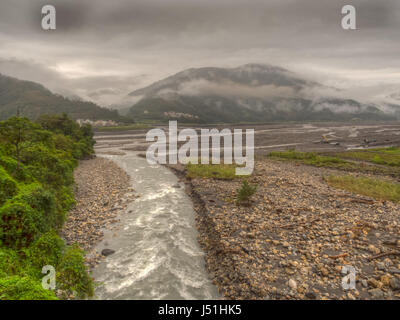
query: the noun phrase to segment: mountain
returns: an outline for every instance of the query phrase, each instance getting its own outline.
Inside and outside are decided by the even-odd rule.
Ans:
[[[387,112],[378,105],[362,103],[352,99],[340,98],[340,91],[333,88],[327,88],[316,82],[304,79],[294,73],[282,68],[269,65],[255,64],[249,64],[235,68],[206,68],[188,69],[157,82],[147,87],[132,92],[130,96],[139,100],[130,109],[128,116],[136,120],[146,120],[150,119],[163,121],[175,119],[185,122],[215,123],[220,122],[257,122],[280,121],[298,121],[321,120],[321,121],[358,119],[373,120],[387,120],[397,118],[394,113]],[[328,91],[333,94],[327,95],[323,93]]]
[[[75,99],[71,100],[59,95],[54,94],[40,84],[28,81],[18,80],[18,79],[6,76],[0,74],[0,120],[6,119],[17,114],[18,107],[21,115],[34,120],[42,114],[54,114],[67,113],[72,119],[109,120],[120,121],[121,118],[117,111],[113,111],[105,108],[100,107],[94,103],[82,101]]]

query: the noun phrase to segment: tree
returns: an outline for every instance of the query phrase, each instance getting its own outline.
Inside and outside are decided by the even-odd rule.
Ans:
[[[17,161],[17,166],[16,170],[19,171],[20,167],[21,157],[21,153],[23,149],[29,147],[31,143],[45,138],[45,132],[38,124],[32,123],[29,119],[16,116],[0,123],[0,141],[10,144],[15,147],[15,157]]]
[[[242,184],[242,186],[237,192],[237,204],[241,204],[246,203],[248,206],[250,203],[250,199],[255,193],[257,189],[257,186],[253,185],[250,185],[245,179]]]

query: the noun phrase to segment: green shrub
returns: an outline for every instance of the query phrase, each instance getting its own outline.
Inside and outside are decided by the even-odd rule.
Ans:
[[[16,252],[14,250],[6,248],[0,248],[0,278],[7,276],[14,275],[15,275],[21,272],[21,266],[20,259]]]
[[[8,199],[16,194],[18,190],[18,186],[16,181],[11,177],[8,174],[1,166],[0,168],[0,206]]]
[[[61,258],[59,264],[57,267],[57,288],[59,289],[68,296],[73,295],[78,298],[83,298],[93,296],[94,291],[92,278],[89,276],[84,263],[83,252],[78,245],[75,245],[67,247]]]
[[[50,265],[55,267],[58,265],[61,254],[64,247],[64,241],[53,231],[49,232],[41,236],[34,242],[32,244],[26,252],[26,255],[30,262],[32,266],[41,270],[43,266]]]
[[[30,184],[25,186],[21,188],[21,192],[14,198],[27,203],[35,210],[39,211],[42,215],[41,224],[38,228],[41,233],[48,232],[51,228],[58,230],[63,224],[65,220],[65,213],[63,208],[58,208],[55,194],[47,189],[43,188],[40,184]]]
[[[42,225],[43,220],[43,216],[39,211],[32,209],[27,203],[18,201],[8,200],[0,209],[0,244],[13,248],[19,248],[28,246],[39,234],[39,229]]]
[[[241,204],[245,203],[249,204],[250,203],[250,199],[255,193],[257,189],[257,186],[253,185],[250,185],[246,180],[244,181],[243,182],[241,187],[238,191],[237,196],[237,204]]]
[[[65,114],[61,116],[45,116],[40,119],[41,126],[23,118],[15,117],[0,123],[0,299],[56,299],[54,293],[41,288],[42,266],[51,265],[56,268],[58,288],[66,295],[74,294],[78,298],[93,295],[93,282],[86,270],[82,251],[77,247],[67,247],[57,233],[64,223],[66,214],[75,204],[73,189],[74,180],[73,171],[78,164],[77,160],[93,153],[93,132],[90,126],[80,127]]]
[[[41,280],[35,280],[29,277],[25,276],[12,276],[10,277],[0,278],[0,300],[57,300],[57,298],[52,291],[43,289],[41,285]]]
[[[26,164],[33,177],[42,183],[55,188],[65,185],[73,185],[73,169],[76,167],[77,163],[72,156],[62,151],[52,150],[43,145],[38,144],[25,149],[21,154],[21,161]]]

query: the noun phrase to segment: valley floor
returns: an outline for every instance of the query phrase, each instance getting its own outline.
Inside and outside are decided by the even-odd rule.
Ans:
[[[248,180],[259,187],[249,207],[235,205],[235,196],[242,183],[237,180],[227,181],[200,178],[192,179],[189,184],[198,214],[197,220],[201,243],[206,253],[206,264],[213,280],[225,297],[229,299],[400,299],[400,204],[388,201],[380,201],[330,187],[323,178],[330,175],[345,175],[342,171],[268,159],[257,161],[254,175]],[[342,290],[342,266],[353,266],[356,271],[356,290]],[[345,174],[359,176],[358,172]]]
[[[70,212],[62,231],[62,237],[69,243],[78,243],[85,251],[89,253],[86,257],[86,261],[89,267],[94,267],[103,257],[100,253],[95,251],[95,245],[103,238],[103,228],[107,227],[111,224],[117,222],[117,215],[126,207],[126,202],[124,196],[129,190],[129,178],[125,171],[110,160],[98,157],[90,160],[82,160],[74,173],[76,188],[75,195],[77,203],[76,207]]]

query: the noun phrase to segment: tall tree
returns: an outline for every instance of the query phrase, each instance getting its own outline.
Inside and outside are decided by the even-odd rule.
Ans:
[[[15,147],[15,157],[17,161],[17,166],[16,170],[19,171],[20,167],[21,157],[21,153],[23,149],[29,147],[31,143],[43,139],[45,135],[45,132],[40,125],[34,123],[30,121],[26,118],[22,118],[18,116],[16,116],[4,121],[0,122],[0,141],[10,144]]]

